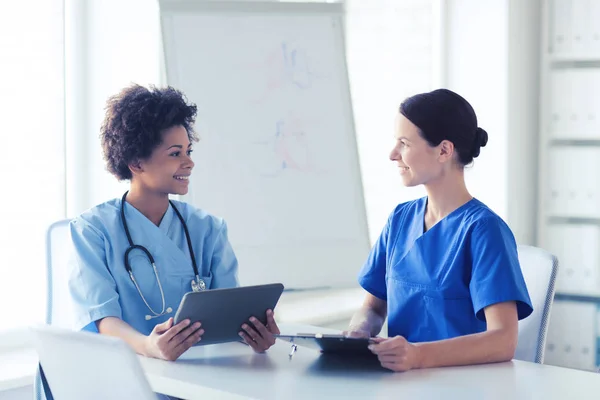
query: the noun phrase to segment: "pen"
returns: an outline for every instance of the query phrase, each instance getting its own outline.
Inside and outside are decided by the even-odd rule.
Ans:
[[[289,359],[291,360],[293,356],[297,349],[297,345],[296,344],[292,344],[290,353],[289,354]]]

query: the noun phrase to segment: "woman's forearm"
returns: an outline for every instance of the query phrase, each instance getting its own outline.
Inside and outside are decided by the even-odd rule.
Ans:
[[[367,306],[363,306],[353,317],[350,323],[349,327],[349,331],[355,331],[368,332],[370,336],[375,336],[379,334],[382,328],[386,316],[381,314],[377,312],[372,308]]]
[[[507,361],[511,360],[514,356],[518,338],[518,328],[512,327],[498,329],[434,342],[415,343],[419,350],[420,368],[427,368],[457,365],[468,365],[488,363]]]
[[[106,317],[96,322],[98,330],[102,334],[118,337],[125,341],[136,353],[146,356],[148,356],[147,347],[147,336],[143,335],[121,319],[114,317]]]

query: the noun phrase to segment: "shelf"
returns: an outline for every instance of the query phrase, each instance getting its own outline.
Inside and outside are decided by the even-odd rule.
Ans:
[[[557,291],[555,294],[555,300],[568,301],[591,302],[595,302],[600,304],[600,292],[571,292]]]
[[[600,216],[575,216],[553,215],[546,215],[546,223],[569,224],[585,224],[600,225]]]
[[[597,138],[570,138],[550,137],[548,142],[550,146],[571,146],[600,147],[600,136]]]
[[[588,66],[593,67],[597,65],[600,66],[600,54],[573,54],[549,54],[548,59],[551,64],[577,64],[577,66]]]

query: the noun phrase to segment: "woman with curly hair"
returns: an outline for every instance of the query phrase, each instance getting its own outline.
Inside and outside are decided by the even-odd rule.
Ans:
[[[173,312],[186,292],[208,289],[236,287],[238,263],[228,239],[226,225],[223,220],[183,202],[169,200],[169,194],[185,195],[188,191],[189,178],[195,164],[191,158],[192,146],[198,139],[193,127],[196,115],[196,106],[187,102],[182,93],[170,87],[162,89],[132,85],[108,100],[105,118],[101,128],[101,141],[108,169],[118,180],[130,180],[130,188],[121,198],[108,201],[85,212],[71,222],[70,229],[76,257],[69,283],[78,329],[90,330],[123,338],[137,353],[156,358],[175,360],[190,347],[200,341],[204,331],[199,321],[192,325],[188,319],[174,326]],[[280,333],[271,310],[267,310],[267,326],[254,318],[250,319],[254,326],[244,325],[240,330],[240,336],[258,353],[275,344],[274,334]]]

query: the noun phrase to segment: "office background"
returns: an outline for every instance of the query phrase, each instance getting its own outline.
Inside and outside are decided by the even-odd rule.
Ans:
[[[346,51],[370,241],[377,237],[390,211],[397,203],[423,195],[422,188],[404,189],[388,156],[393,140],[393,119],[400,101],[409,95],[443,86],[461,93],[474,105],[481,126],[489,132],[490,141],[466,176],[469,189],[509,223],[519,243],[539,245],[559,256],[562,267],[549,335],[546,362],[585,369],[598,365],[600,274],[600,222],[598,146],[600,142],[597,94],[600,82],[600,39],[599,35],[600,1],[592,0],[346,0]],[[161,58],[158,4],[147,0],[32,0],[0,5],[0,113],[5,149],[0,161],[0,181],[3,185],[0,213],[0,303],[5,304],[0,329],[8,348],[14,330],[44,319],[45,231],[51,222],[73,216],[105,200],[121,195],[126,188],[104,170],[98,136],[106,98],[131,82],[157,85],[165,81]]]

